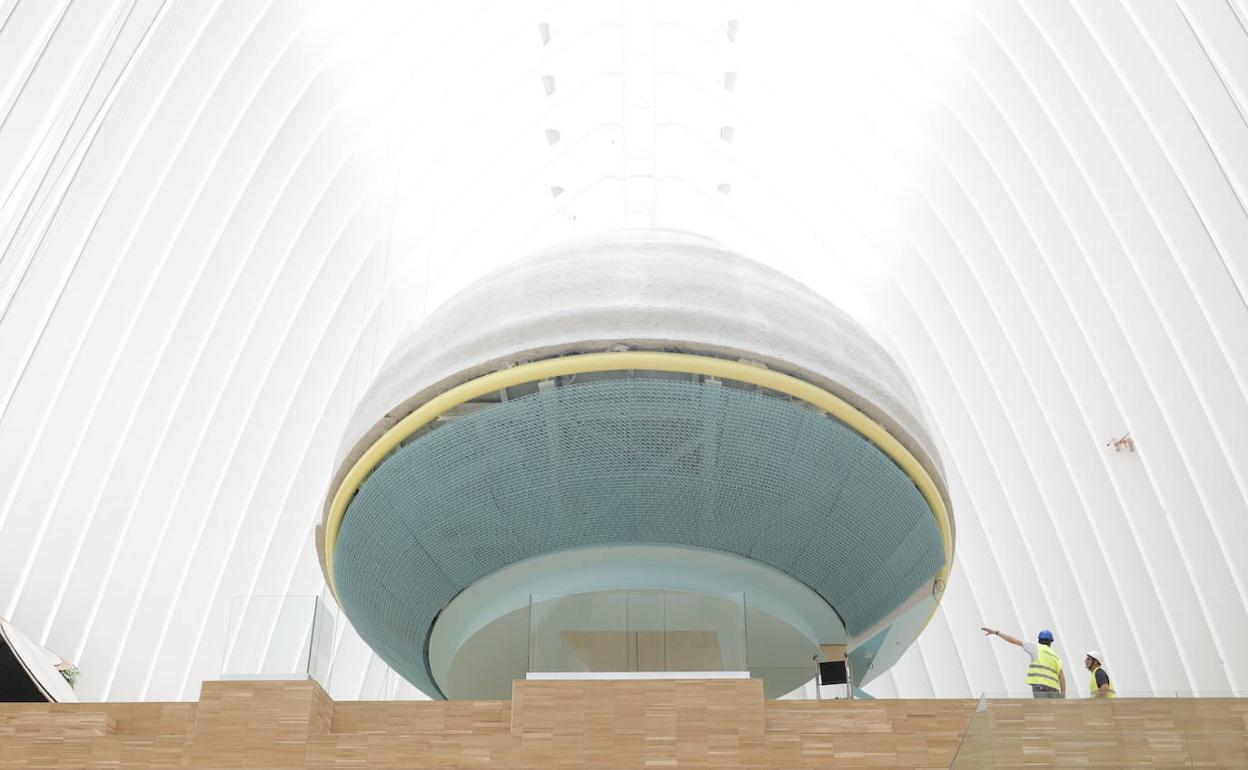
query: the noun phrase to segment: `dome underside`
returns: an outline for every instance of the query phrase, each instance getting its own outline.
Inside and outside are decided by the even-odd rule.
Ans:
[[[547,358],[616,349],[676,351],[727,359],[753,361],[831,392],[886,428],[927,469],[950,510],[943,469],[907,378],[885,350],[853,319],[797,281],[704,237],[669,230],[625,230],[565,242],[495,271],[460,292],[400,339],[353,413],[332,488],[336,489],[353,463],[390,427],[422,404],[457,385],[496,370]]]
[[[409,440],[374,470],[348,508],[336,548],[335,569],[340,601],[365,640],[414,685],[436,693],[424,655],[428,634],[437,613],[467,586],[511,564],[554,551],[616,543],[664,543],[722,551],[753,559],[783,571],[812,588],[838,612],[850,633],[862,632],[888,615],[938,572],[943,560],[941,537],[931,511],[909,477],[871,443],[840,422],[800,402],[731,386],[689,379],[607,379],[549,388],[458,416]]]

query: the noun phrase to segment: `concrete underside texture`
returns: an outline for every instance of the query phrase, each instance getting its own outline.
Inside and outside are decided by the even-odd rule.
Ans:
[[[313,682],[205,682],[198,704],[0,704],[0,770],[203,768],[373,768],[594,768],[625,770],[659,767],[846,768],[909,770],[1045,767],[1124,768],[1248,768],[1248,701],[1227,699],[1143,699],[1043,701],[990,701],[979,711],[974,700],[764,701],[759,680],[684,680],[680,681],[516,681],[511,701],[334,702]]]

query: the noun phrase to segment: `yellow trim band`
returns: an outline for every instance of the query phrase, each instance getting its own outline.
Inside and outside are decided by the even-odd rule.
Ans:
[[[362,483],[389,453],[418,430],[455,407],[487,394],[518,385],[567,375],[606,371],[643,370],[684,373],[734,380],[774,390],[817,406],[851,427],[887,455],[910,477],[933,512],[944,545],[944,563],[937,577],[941,586],[946,585],[953,558],[952,530],[947,509],[934,481],[919,461],[883,427],[840,397],[795,377],[754,365],[699,355],[657,352],[629,351],[573,355],[538,361],[490,373],[452,388],[423,404],[390,428],[360,456],[343,479],[331,503],[325,527],[325,565],[331,589],[337,598],[334,552],[347,507]]]

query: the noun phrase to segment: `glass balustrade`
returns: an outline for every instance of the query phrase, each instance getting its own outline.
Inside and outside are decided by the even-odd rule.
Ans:
[[[1035,699],[1019,693],[987,693],[978,700],[950,767],[954,770],[1033,767],[1080,768],[1248,768],[1248,701],[1241,692],[1149,692],[1127,691],[1112,699],[1091,699],[1082,693],[1067,699]]]
[[[221,672],[221,679],[311,679],[327,686],[336,618],[319,596],[292,596],[266,595],[233,597],[231,605]]]
[[[529,610],[529,673],[534,674],[721,672],[746,672],[747,666],[745,607],[743,595],[656,590],[608,590],[560,595],[532,595]]]

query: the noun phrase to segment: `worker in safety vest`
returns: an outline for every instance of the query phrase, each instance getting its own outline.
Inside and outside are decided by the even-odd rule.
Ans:
[[[1086,653],[1085,660],[1085,666],[1091,674],[1090,687],[1090,695],[1094,698],[1116,698],[1116,692],[1107,673],[1102,664],[1102,655],[1099,651],[1091,650]]]
[[[1031,687],[1034,698],[1065,698],[1066,685],[1061,658],[1052,650],[1053,636],[1052,632],[1046,629],[1039,632],[1036,644],[1029,643],[987,627],[980,627],[989,636],[995,635],[1007,642],[1023,649],[1031,658],[1026,682]]]

